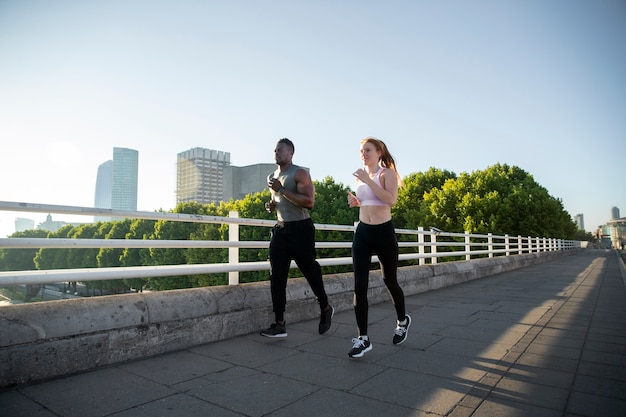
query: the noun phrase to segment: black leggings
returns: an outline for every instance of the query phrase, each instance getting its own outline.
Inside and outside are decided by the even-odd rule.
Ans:
[[[403,321],[406,315],[405,308],[404,293],[397,281],[398,255],[398,245],[394,227],[392,221],[377,225],[370,225],[360,222],[357,226],[352,247],[353,264],[355,281],[354,294],[354,309],[360,336],[367,335],[368,321],[368,302],[367,295],[369,280],[369,271],[371,263],[371,257],[374,252],[378,255],[385,284],[390,294],[396,310],[398,320]]]
[[[315,240],[315,228],[311,218],[307,220],[279,223],[272,229],[269,254],[271,268],[270,272],[271,292],[274,312],[276,321],[283,321],[286,304],[286,289],[291,260],[294,260],[309,284],[319,303],[322,310],[328,306],[328,299],[324,287],[320,264],[316,261]]]

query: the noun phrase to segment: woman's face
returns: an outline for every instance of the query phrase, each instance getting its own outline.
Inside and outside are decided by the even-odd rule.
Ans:
[[[360,151],[361,159],[364,165],[370,165],[375,163],[377,164],[380,159],[381,155],[380,151],[376,149],[375,145],[369,142],[365,142],[361,144]]]

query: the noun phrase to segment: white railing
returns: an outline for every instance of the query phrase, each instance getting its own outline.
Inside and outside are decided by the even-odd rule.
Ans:
[[[49,283],[157,277],[200,274],[229,273],[229,285],[239,284],[239,272],[269,270],[269,262],[239,262],[239,248],[268,248],[269,241],[239,241],[239,225],[266,227],[271,227],[277,222],[270,220],[239,218],[236,212],[231,212],[229,217],[209,216],[175,213],[132,211],[0,201],[0,211],[49,213],[202,223],[229,224],[229,241],[179,240],[84,239],[10,238],[0,238],[0,248],[13,249],[36,248],[229,248],[229,263],[124,267],[89,268],[0,272],[0,286]],[[518,236],[445,232],[434,228],[426,231],[420,226],[417,230],[397,229],[395,233],[414,236],[415,240],[398,242],[401,248],[410,248],[414,250],[399,255],[400,261],[417,260],[421,266],[427,263],[436,264],[440,258],[463,258],[469,260],[477,256],[493,257],[497,255],[509,256],[516,254],[562,250],[581,248],[581,242],[544,237]],[[355,225],[340,225],[314,224],[317,230],[339,231],[354,233]],[[352,257],[318,259],[321,266],[352,265]],[[316,242],[316,248],[351,248],[352,242]],[[374,255],[373,262],[379,261]],[[447,251],[437,251],[443,247]],[[292,268],[297,266],[292,262]]]

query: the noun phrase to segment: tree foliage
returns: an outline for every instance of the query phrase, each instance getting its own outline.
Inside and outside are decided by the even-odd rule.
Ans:
[[[576,227],[571,217],[564,209],[561,201],[549,195],[546,189],[535,182],[532,176],[520,168],[503,164],[497,164],[483,170],[470,173],[463,173],[457,177],[453,174],[432,169],[424,176],[414,174],[405,181],[406,187],[399,191],[398,205],[395,211],[403,222],[404,227],[410,228],[434,226],[440,229],[453,232],[487,233],[529,236],[543,236],[567,239],[572,239],[576,231]],[[423,196],[421,201],[418,194],[422,192]],[[434,183],[437,178],[440,184]]]
[[[450,171],[438,169],[431,167],[429,171],[409,174],[403,181],[404,185],[399,189],[397,201],[396,205],[392,208],[392,212],[395,226],[399,228],[417,229],[420,225],[424,227],[431,225],[433,220],[427,207],[424,202],[424,196],[428,193],[434,190],[441,189],[448,180],[454,180],[457,176]]]
[[[18,249],[12,249],[0,248],[0,270],[5,271],[11,271],[32,270],[36,269],[34,258],[38,251],[36,248]],[[10,236],[13,238],[46,238],[48,235],[48,231],[42,230],[25,230],[27,231],[17,232]]]

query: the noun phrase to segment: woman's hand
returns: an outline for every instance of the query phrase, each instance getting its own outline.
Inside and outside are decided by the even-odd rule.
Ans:
[[[371,179],[369,174],[365,169],[359,168],[361,169],[357,169],[352,175],[359,179],[361,182],[366,183],[367,183],[367,181]]]
[[[360,206],[360,202],[357,197],[353,195],[350,191],[347,191],[347,201],[350,208],[357,207],[359,207]]]

